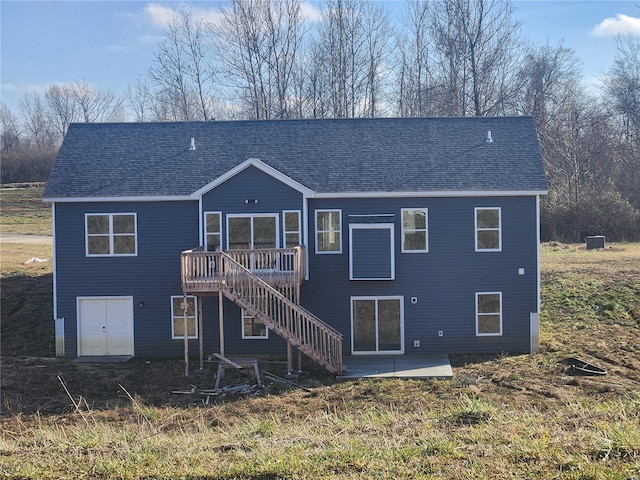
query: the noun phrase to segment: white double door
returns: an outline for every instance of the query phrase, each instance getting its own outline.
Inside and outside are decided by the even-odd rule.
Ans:
[[[134,349],[133,297],[83,297],[77,299],[78,307],[78,356],[111,356],[134,355]]]

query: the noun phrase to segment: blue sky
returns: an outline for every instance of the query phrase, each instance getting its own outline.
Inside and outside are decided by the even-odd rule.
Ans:
[[[161,39],[163,26],[173,12],[178,11],[185,2],[169,2],[140,0],[118,1],[22,1],[0,0],[1,43],[0,72],[0,100],[14,110],[25,93],[36,92],[41,93],[52,83],[68,83],[83,80],[100,89],[109,89],[120,92],[148,70],[158,43]],[[615,54],[615,35],[620,32],[640,36],[640,13],[639,2],[610,0],[514,0],[516,17],[522,22],[522,33],[536,44],[549,43],[556,46],[560,41],[575,51],[583,63],[583,71],[587,85],[594,85],[610,66]],[[215,1],[186,1],[198,14],[216,22],[218,9],[225,2]],[[383,2],[398,16],[403,6],[403,0]],[[308,2],[307,13],[312,18],[317,15],[320,7],[319,2]]]

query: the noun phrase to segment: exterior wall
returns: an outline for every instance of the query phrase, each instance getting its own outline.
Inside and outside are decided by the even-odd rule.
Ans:
[[[303,210],[303,199],[301,193],[283,184],[269,175],[254,167],[250,167],[202,196],[202,206],[203,212],[212,211],[219,211],[223,212],[222,227],[222,233],[223,243],[226,249],[226,215],[231,214],[277,214],[280,234],[280,242],[282,242],[282,211],[287,210]],[[257,203],[246,203],[246,200],[257,200]]]
[[[528,351],[530,343],[529,314],[537,311],[538,252],[535,197],[308,199],[308,226],[301,239],[308,238],[309,280],[302,285],[302,305],[344,334],[344,353],[351,353],[351,296],[400,296],[404,298],[404,352],[408,354]],[[183,355],[183,340],[171,338],[171,295],[181,295],[180,274],[180,251],[203,244],[203,211],[222,212],[222,239],[226,249],[226,215],[276,213],[282,246],[282,214],[284,210],[304,210],[303,194],[254,167],[250,167],[203,195],[201,201],[106,203],[59,203],[55,205],[57,318],[64,318],[65,356],[77,356],[77,327],[76,298],[92,296],[133,296],[135,354],[142,357]],[[394,224],[394,280],[349,280],[349,223],[362,223],[368,217],[374,222]],[[85,213],[137,213],[137,257],[86,257],[85,252]],[[286,343],[271,331],[267,340],[242,339],[241,309],[225,299],[224,304],[225,354],[286,354]],[[501,207],[502,252],[475,252],[474,207]],[[342,209],[342,254],[315,254],[315,209]],[[402,253],[401,208],[428,208],[428,253]],[[478,337],[475,332],[475,292],[502,292],[502,335]],[[218,351],[218,298],[202,296],[205,354]],[[190,340],[191,355],[198,351],[198,340]],[[420,340],[421,346],[414,349],[414,340]]]
[[[298,210],[302,212],[303,206],[303,198],[302,194],[255,167],[249,167],[202,196],[202,212],[217,211],[222,213],[222,242],[225,249],[227,244],[227,215],[252,214],[277,214],[280,247],[283,245],[283,235],[282,214],[284,210]],[[223,305],[225,341],[225,354],[255,354],[286,355],[286,342],[273,332],[269,332],[268,339],[242,339],[242,326],[241,309],[226,299]],[[207,322],[214,321],[215,331],[205,328],[205,340],[210,334],[215,337],[215,351],[218,351],[218,301],[217,297],[205,299],[204,317]],[[246,203],[246,200],[257,200],[257,203]]]
[[[77,325],[76,298],[95,296],[133,296],[134,314],[134,353],[138,356],[165,356],[180,355],[183,351],[183,341],[171,339],[171,295],[182,295],[180,279],[180,251],[198,246],[198,202],[177,202],[87,203],[81,204],[59,203],[55,205],[55,246],[57,298],[57,318],[64,318],[65,356],[77,356]],[[85,256],[85,213],[115,213],[120,212],[137,213],[137,256],[89,257]],[[193,341],[190,348],[197,349],[197,341]],[[208,349],[214,348],[212,342],[208,341]]]
[[[529,325],[530,312],[537,312],[538,251],[535,197],[483,197],[479,198],[328,199],[309,200],[309,260],[310,279],[302,286],[302,303],[307,308],[345,334],[344,349],[347,354],[351,352],[350,296],[404,296],[404,326],[405,354],[529,351],[530,342]],[[392,214],[395,227],[395,280],[363,281],[349,281],[349,215],[377,215]],[[314,210],[342,208],[342,254],[315,254]],[[475,252],[474,207],[501,207],[502,227],[502,252]],[[401,253],[402,239],[401,208],[420,208],[428,208],[429,253]],[[502,308],[503,324],[501,336],[476,336],[475,315],[475,292],[502,292]],[[414,340],[420,340],[421,347],[414,348]],[[411,297],[417,297],[417,304],[411,304]],[[525,275],[518,275],[522,267]]]

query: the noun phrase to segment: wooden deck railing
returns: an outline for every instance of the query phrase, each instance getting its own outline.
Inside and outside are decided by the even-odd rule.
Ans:
[[[304,247],[299,247],[276,249],[229,250],[224,253],[238,262],[270,285],[276,287],[289,298],[292,299],[296,289],[304,281],[306,260]],[[220,269],[222,252],[207,252],[201,247],[182,252],[181,259],[182,284],[184,290],[194,293],[216,292],[221,290],[221,273],[224,271]]]
[[[304,277],[304,260],[302,247],[278,250],[296,250],[285,254],[293,257],[290,271],[286,259],[282,270],[282,252],[279,260],[275,251],[267,251],[252,256],[256,251],[205,252],[199,249],[182,252],[182,276],[183,290],[187,293],[222,291],[224,295],[301,351],[333,373],[342,373],[342,334],[277,290],[274,286],[281,288],[289,282],[293,284],[297,281],[301,282]],[[247,267],[254,267],[253,271]]]

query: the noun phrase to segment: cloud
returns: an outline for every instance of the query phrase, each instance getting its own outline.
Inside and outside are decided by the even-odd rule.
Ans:
[[[149,3],[144,10],[146,15],[154,25],[161,27],[165,27],[173,21],[179,19],[180,13],[180,9],[176,9],[159,3]],[[195,7],[187,7],[193,18],[196,19],[201,20],[207,23],[219,24],[223,14],[217,9],[207,9]]]
[[[128,46],[120,44],[109,44],[111,45],[107,45],[106,50],[110,52],[117,53],[127,53],[131,51],[131,48]]]
[[[170,7],[156,3],[152,3],[147,5],[144,9],[145,13],[152,23],[158,26],[163,27],[170,23],[178,18],[179,12]]]
[[[152,45],[160,43],[163,39],[162,35],[144,34],[137,36],[137,38],[138,42],[142,44],[148,44]]]
[[[316,8],[312,3],[303,1],[301,4],[302,16],[308,20],[312,22],[317,22],[321,21],[322,17],[321,11]]]
[[[640,18],[633,17],[622,14],[617,14],[616,16],[607,18],[593,28],[592,33],[593,35],[601,37],[610,36],[615,36],[619,34],[626,35],[636,35],[640,36]]]
[[[43,94],[52,83],[44,84],[22,84],[6,83],[2,83],[1,88],[3,91],[20,94],[25,93],[34,93]]]

